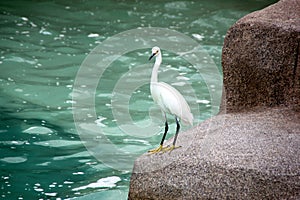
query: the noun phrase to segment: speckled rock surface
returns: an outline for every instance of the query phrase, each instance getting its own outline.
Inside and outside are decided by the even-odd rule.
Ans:
[[[300,2],[295,0],[284,0],[263,10],[252,13],[239,20],[229,31],[225,39],[223,53],[224,86],[222,108],[220,114],[179,135],[177,144],[183,146],[169,153],[150,155],[144,154],[136,160],[131,179],[129,195],[129,200],[145,199],[300,199],[300,77],[299,45],[300,35]],[[172,142],[172,138],[167,144]]]
[[[179,137],[178,144],[184,146],[169,153],[150,155],[144,155],[137,159],[135,165],[131,179],[129,199],[203,199],[207,198],[214,199],[280,199],[284,198],[299,199],[300,195],[299,167],[300,163],[300,132],[300,117],[299,113],[281,109],[273,109],[260,112],[251,112],[236,114],[225,114],[216,116],[206,121],[196,128],[184,133],[184,137]]]
[[[263,10],[254,12],[239,20],[235,25],[230,28],[224,41],[222,56],[222,62],[224,77],[224,83],[226,95],[226,112],[234,112],[246,109],[252,109],[258,106],[277,106],[279,105],[292,106],[296,109],[300,109],[300,60],[299,56],[300,48],[300,0],[283,0],[275,4],[268,7]]]

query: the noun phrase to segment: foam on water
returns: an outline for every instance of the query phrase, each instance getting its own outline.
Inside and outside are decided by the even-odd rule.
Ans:
[[[76,191],[83,190],[89,188],[110,188],[115,187],[117,182],[121,181],[120,177],[114,176],[110,177],[102,178],[97,181],[93,183],[91,183],[87,185],[71,189],[74,191]]]

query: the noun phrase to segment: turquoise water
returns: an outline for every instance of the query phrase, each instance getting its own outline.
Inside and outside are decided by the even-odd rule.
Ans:
[[[107,154],[107,148],[101,144],[103,148],[97,156],[88,151],[76,128],[73,116],[74,96],[74,85],[78,71],[89,53],[108,38],[127,30],[146,27],[161,27],[178,31],[197,41],[208,53],[220,71],[221,49],[226,30],[238,19],[250,12],[264,7],[275,1],[221,1],[98,1],[74,1],[70,2],[56,1],[1,1],[0,6],[1,21],[0,94],[0,144],[1,148],[0,161],[0,198],[5,199],[74,199],[126,199],[130,178],[130,167],[135,157],[156,146],[161,138],[161,134],[156,134],[151,137],[140,137],[135,133],[129,134],[121,128],[112,110],[114,104],[113,93],[116,84],[131,68],[146,63],[151,66],[148,61],[151,49],[141,49],[126,53],[114,61],[102,75],[95,92],[96,118],[94,125],[100,127],[103,134],[118,148],[128,153],[126,166],[115,154]],[[173,52],[163,51],[165,68],[161,70],[161,79],[171,83],[184,93],[194,111],[195,123],[201,122],[212,115],[214,107],[210,100],[210,90],[202,76],[197,76],[197,71]],[[132,93],[128,105],[121,106],[118,110],[129,109],[132,119],[142,126],[149,120],[149,109],[154,106],[149,91],[149,84],[144,84]],[[150,79],[151,67],[148,71],[142,71],[133,82],[143,79],[145,83]],[[196,92],[196,96],[188,96],[195,91],[183,89],[182,80],[188,82]],[[157,116],[158,130],[163,130],[163,120]],[[116,160],[118,167],[109,161]],[[172,130],[174,130],[174,122],[170,121]],[[164,79],[174,72],[174,76]]]

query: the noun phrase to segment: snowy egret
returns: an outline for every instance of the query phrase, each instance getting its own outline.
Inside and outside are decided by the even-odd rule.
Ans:
[[[165,128],[163,136],[159,147],[155,149],[149,151],[149,153],[157,153],[161,151],[171,151],[177,147],[175,146],[178,134],[180,128],[179,119],[183,121],[184,123],[192,125],[193,123],[193,116],[190,110],[190,108],[183,96],[174,88],[168,84],[163,82],[158,82],[158,70],[162,61],[162,56],[161,51],[159,47],[152,47],[152,53],[149,59],[150,60],[155,56],[155,61],[152,72],[150,86],[150,91],[153,99],[155,103],[159,106],[163,113],[165,118]],[[175,116],[176,125],[177,125],[175,134],[172,146],[168,147],[163,147],[163,145],[168,129],[167,113]]]

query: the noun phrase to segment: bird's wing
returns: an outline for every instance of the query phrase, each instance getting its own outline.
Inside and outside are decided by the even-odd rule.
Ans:
[[[183,96],[179,93],[180,92],[168,84],[163,82],[159,82],[152,85],[155,87],[156,97],[156,103],[160,106],[163,111],[175,115],[181,119],[184,122],[192,125],[193,121],[193,116],[190,110],[190,108]]]

